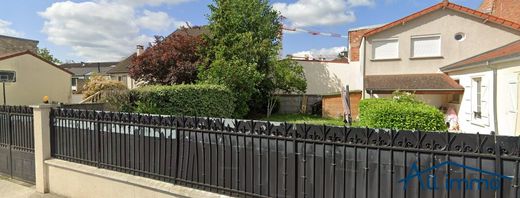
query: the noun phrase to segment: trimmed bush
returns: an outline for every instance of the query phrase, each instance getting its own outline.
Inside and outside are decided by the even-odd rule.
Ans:
[[[216,85],[182,85],[160,86],[158,85],[142,87],[131,91],[132,99],[134,102],[134,112],[170,115],[202,116],[217,117],[231,117],[234,111],[235,105],[235,100],[234,95],[229,89],[224,86]]]
[[[399,101],[400,100],[385,99],[379,98],[381,99],[365,99],[360,102],[360,126],[366,126],[372,128],[381,128],[392,129],[411,130],[438,131],[446,131],[447,127],[444,121],[444,115],[436,108],[427,104],[419,102]]]
[[[83,87],[83,98],[87,98],[99,92],[100,91],[119,91],[128,90],[126,86],[122,83],[118,81],[105,79],[107,78],[98,74],[95,74],[91,76],[87,82]]]

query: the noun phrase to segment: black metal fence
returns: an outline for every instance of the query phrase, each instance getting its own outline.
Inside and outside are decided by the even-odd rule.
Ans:
[[[32,108],[23,106],[0,106],[0,172],[14,178],[33,183],[35,178],[34,156],[33,113]]]
[[[379,130],[364,128],[335,127],[306,125],[276,124],[266,122],[204,118],[178,117],[61,109],[54,109],[51,114],[52,124],[52,155],[57,158],[165,181],[180,185],[241,197],[396,197],[520,197],[518,190],[520,139],[516,137],[506,137],[490,135],[435,132]],[[444,186],[445,180],[453,186]]]

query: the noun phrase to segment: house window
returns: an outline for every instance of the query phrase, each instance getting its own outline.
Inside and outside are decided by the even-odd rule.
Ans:
[[[126,75],[122,75],[124,76],[118,76],[118,81],[122,82],[126,82],[126,77],[127,79]]]
[[[476,77],[478,78],[473,78],[472,86],[472,90],[473,98],[472,102],[473,118],[476,119],[480,119],[482,116],[482,78],[480,77]]]
[[[374,40],[373,43],[373,59],[375,60],[394,59],[398,59],[399,57],[399,45],[398,40],[397,38],[394,38],[390,39],[386,39]]]
[[[460,32],[458,33],[456,33],[454,37],[455,40],[458,41],[464,41],[466,37],[464,33]]]
[[[439,35],[435,35],[431,36],[416,36],[412,37],[411,41],[412,45],[412,57],[414,58],[431,57],[440,57],[441,55],[441,36]]]

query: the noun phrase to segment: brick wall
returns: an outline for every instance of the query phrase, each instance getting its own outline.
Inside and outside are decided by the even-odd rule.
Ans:
[[[341,95],[337,95],[323,96],[322,105],[322,116],[325,117],[334,117],[334,118],[343,116],[343,105]],[[357,119],[359,114],[359,103],[361,99],[361,92],[351,92],[350,95],[351,107],[352,117],[353,119]]]
[[[492,11],[493,5],[495,0],[483,0],[483,1],[480,6],[478,10],[484,13],[490,13]]]
[[[351,61],[359,61],[360,49],[362,38],[365,33],[373,29],[374,28],[366,28],[368,29],[363,29],[350,31],[348,32],[349,40],[349,44],[350,48],[349,53],[349,57]]]
[[[0,35],[0,55],[3,54],[13,53],[18,52],[30,50],[34,53],[36,53],[38,42],[38,41],[29,40],[16,38],[13,37],[3,36]]]
[[[497,4],[495,5],[493,15],[510,20],[515,22],[520,23],[520,0],[497,0]]]
[[[519,23],[520,23],[520,0],[484,0],[480,6],[479,11],[490,14],[502,18]]]

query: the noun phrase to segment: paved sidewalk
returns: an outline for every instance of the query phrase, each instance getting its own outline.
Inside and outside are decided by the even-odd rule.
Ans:
[[[41,194],[36,192],[34,185],[29,184],[10,179],[0,176],[0,197],[3,198],[60,198],[59,196],[48,194]]]

